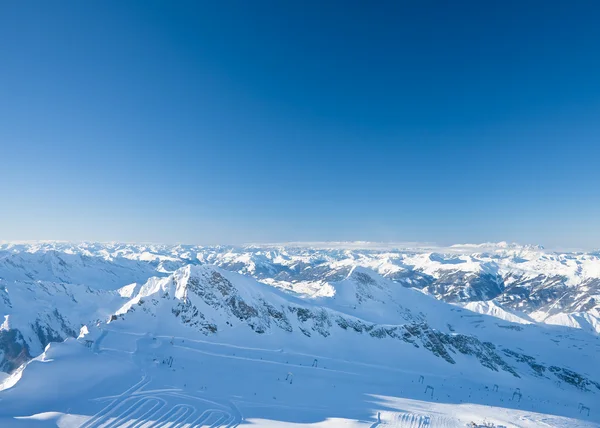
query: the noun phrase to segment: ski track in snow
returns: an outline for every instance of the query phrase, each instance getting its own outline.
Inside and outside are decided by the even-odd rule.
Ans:
[[[222,354],[214,352],[200,350],[192,347],[183,346],[179,345],[173,345],[174,348],[178,348],[187,350],[207,355],[223,358],[235,359],[249,361],[259,363],[279,365],[288,366],[297,366],[294,364],[286,363],[253,358]],[[327,371],[332,372],[355,376],[360,376],[360,374],[346,371],[330,369],[326,369]],[[299,366],[296,367],[306,368],[310,368],[314,370],[325,370],[319,367]]]
[[[442,416],[408,412],[378,412],[378,420],[369,427],[372,428],[382,428],[386,427],[397,428],[450,428],[458,426],[460,424],[458,420]]]
[[[165,427],[178,428],[199,426],[222,427],[236,427],[244,419],[234,403],[224,400],[220,402],[190,395],[175,387],[171,388],[146,389],[153,379],[144,376],[140,381],[119,395],[96,398],[103,401],[112,399],[111,403],[82,425],[81,428],[115,428],[119,427],[138,428],[158,428]],[[304,366],[261,358],[258,355],[275,357],[281,354],[289,356],[309,356],[309,354],[284,353],[282,349],[278,350],[236,346],[200,340],[194,340],[154,335],[154,339],[163,339],[150,347],[154,349],[169,340],[172,348],[216,357],[272,365],[293,366],[297,369],[322,370],[343,375],[364,376],[364,374],[341,370]],[[389,411],[378,412],[377,421],[369,425],[372,428],[378,427],[417,428],[454,428],[463,425],[458,418],[441,415],[437,412],[430,413],[425,409],[416,409],[418,413],[402,410],[397,412]],[[539,415],[523,415],[518,418],[528,426],[557,426],[558,420],[539,418]],[[227,349],[236,349],[242,351],[260,352],[256,356],[250,357],[227,354]],[[281,404],[255,403],[260,407],[304,409],[301,405],[288,406]],[[195,404],[169,404],[168,397],[175,397],[179,400],[193,400]],[[100,343],[111,331],[104,330],[96,344],[97,349],[101,352]],[[344,360],[337,360],[358,367],[369,364],[355,363]],[[400,371],[399,370],[380,366],[380,370]],[[210,346],[211,350],[199,349],[200,346]],[[324,360],[335,360],[310,354]],[[254,404],[241,400],[240,404]],[[141,340],[138,344],[138,352],[142,344]],[[520,424],[510,425],[518,428]],[[314,407],[309,410],[319,410]]]
[[[95,400],[113,399],[109,404],[80,426],[80,428],[118,428],[122,427],[135,428],[182,428],[186,426],[235,427],[243,420],[241,414],[232,402],[224,401],[220,403],[195,396],[181,393],[179,389],[159,389],[143,391],[143,388],[151,383],[151,378],[144,377],[137,383],[119,395],[108,397],[100,397]],[[194,405],[181,403],[170,406],[169,401],[163,397],[175,397],[179,400],[187,400],[194,401]]]
[[[251,396],[230,396],[231,401],[214,397],[196,389],[182,389],[172,384],[161,366],[145,365],[154,358],[161,358],[161,351],[167,355],[175,350],[176,360],[183,358],[186,352],[201,353],[211,357],[242,361],[266,368],[272,365],[287,366],[309,370],[311,374],[323,373],[335,373],[342,378],[352,375],[351,379],[360,379],[368,374],[361,372],[362,364],[349,365],[358,372],[303,366],[291,363],[293,357],[308,355],[264,349],[222,346],[218,343],[188,340],[180,346],[177,339],[168,341],[162,336],[140,336],[136,342],[137,349],[135,354],[145,355],[146,359],[133,357],[143,375],[137,381],[131,378],[129,387],[124,385],[121,393],[90,398],[94,402],[107,404],[85,422],[74,425],[83,428],[189,428],[197,426],[218,427],[237,427],[244,419],[236,404],[246,409],[252,408],[289,409],[284,411],[287,415],[305,413],[319,415],[325,415],[328,407],[304,406],[300,403],[264,401],[264,397],[247,400]],[[371,419],[355,421],[362,426],[376,428],[392,427],[403,428],[456,428],[465,426],[466,414],[481,422],[485,416],[491,416],[481,406],[453,409],[446,404],[399,398],[390,398],[388,402],[379,403],[388,408],[374,413]],[[548,415],[524,412],[514,416],[507,427],[526,428],[541,426],[572,428],[578,426],[591,426],[586,424],[578,425],[574,419],[568,420]],[[113,334],[120,335],[125,333],[107,329],[102,331],[91,352],[101,354],[107,350],[101,346],[104,338]],[[235,349],[251,351],[245,356],[228,354]],[[490,410],[506,421],[507,414],[502,415],[505,409]],[[270,359],[289,358],[290,364]],[[159,354],[149,354],[149,349]],[[210,350],[198,349],[206,346]],[[191,361],[199,361],[192,356]],[[384,372],[386,367],[379,367]]]
[[[417,371],[398,368],[380,364],[373,364],[341,358],[334,358],[313,353],[293,352],[284,351],[283,349],[269,349],[235,345],[213,341],[209,341],[172,336],[166,336],[156,335],[156,339],[170,340],[173,338],[178,340],[182,343],[192,343],[212,346],[213,347],[237,349],[247,351],[253,351],[271,355],[281,355],[306,357],[309,359],[318,359],[320,363],[327,362],[360,367],[371,368],[405,374],[418,375],[424,372],[421,370]],[[190,346],[179,344],[174,346],[179,348],[214,356],[251,361],[260,363],[275,364],[305,368],[311,367],[257,358],[241,357],[230,354],[206,351]],[[324,370],[356,376],[364,376],[359,373],[333,369],[329,367],[325,368],[320,366],[310,368],[320,370]],[[128,332],[118,332],[121,334],[132,334]]]

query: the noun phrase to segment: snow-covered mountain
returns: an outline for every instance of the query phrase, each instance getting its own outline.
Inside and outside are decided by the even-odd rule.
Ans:
[[[406,248],[399,246],[364,243],[254,246],[237,247],[221,246],[110,244],[85,243],[81,244],[42,242],[43,243],[0,244],[0,278],[27,280],[32,278],[60,282],[84,284],[98,288],[115,289],[130,282],[142,282],[151,276],[168,274],[187,264],[214,264],[227,270],[250,276],[264,283],[305,294],[324,295],[331,292],[329,284],[343,278],[356,266],[366,267],[404,286],[420,289],[446,302],[464,305],[474,302],[486,302],[486,306],[469,304],[471,310],[493,306],[503,310],[495,315],[508,314],[530,321],[564,325],[600,333],[600,252],[552,252],[537,246],[523,246],[505,243],[440,247],[425,246]]]
[[[159,274],[156,264],[111,256],[100,256],[83,251],[74,251],[68,248],[58,250],[48,246],[38,250],[33,246],[22,247],[4,244],[0,253],[0,348],[0,372],[10,372],[29,359],[40,354],[48,343],[63,340],[77,335],[84,324],[110,316],[124,301],[117,289],[131,282],[146,281],[148,277]]]
[[[164,278],[152,278],[133,292],[129,301],[114,314],[109,327],[142,334],[151,331],[158,335],[167,335],[181,331],[182,324],[205,336],[217,336],[222,340],[238,343],[256,344],[273,345],[293,341],[293,347],[313,347],[315,338],[319,345],[334,340],[336,353],[349,343],[353,348],[357,342],[399,342],[388,351],[404,358],[415,348],[415,361],[425,359],[452,364],[459,362],[473,366],[474,362],[492,371],[504,371],[516,377],[531,375],[563,381],[567,372],[577,377],[576,387],[600,393],[600,373],[590,361],[577,362],[579,370],[595,374],[590,378],[574,372],[572,363],[582,353],[597,352],[597,338],[572,329],[535,325],[517,325],[448,305],[415,290],[402,287],[368,269],[356,267],[343,280],[333,283],[331,296],[309,297],[287,293],[260,283],[246,276],[224,270],[213,265],[193,266],[189,265]],[[561,347],[557,350],[556,337],[561,337]]]
[[[84,285],[69,284],[47,281],[12,281],[0,280],[0,313],[4,322],[0,325],[0,371],[10,372],[31,358],[40,354],[49,343],[62,341],[69,337],[76,337],[84,324],[107,319],[125,300],[116,292],[96,290]]]
[[[600,370],[595,362],[600,352],[598,292],[600,257],[597,253],[556,253],[534,247],[500,244],[474,246],[398,248],[360,244],[219,247],[112,244],[28,243],[0,245],[0,365],[0,399],[7,404],[0,413],[0,424],[26,425],[32,421],[15,422],[14,416],[37,413],[52,426],[149,426],[160,422],[189,425],[195,418],[178,418],[177,406],[163,414],[150,411],[171,402],[160,392],[130,408],[122,403],[139,400],[125,392],[141,372],[154,391],[167,391],[186,400],[206,400],[205,387],[217,390],[209,398],[228,417],[214,424],[234,425],[245,419],[282,421],[282,409],[307,406],[307,414],[314,415],[321,402],[335,409],[336,384],[348,383],[342,396],[364,409],[366,393],[379,397],[379,404],[364,413],[350,414],[338,408],[345,425],[349,417],[384,425],[400,415],[389,410],[403,397],[402,407],[424,408],[396,426],[427,426],[435,400],[455,406],[450,410],[436,407],[436,412],[457,414],[457,406],[471,405],[462,417],[439,419],[441,426],[463,426],[468,420],[491,416],[512,426],[537,426],[541,421],[556,426],[596,426],[597,416],[582,418],[581,407],[590,407],[600,395]],[[265,389],[239,385],[239,375],[279,391],[278,412],[266,400]],[[294,372],[306,376],[303,393],[279,390]],[[117,399],[105,408],[90,404],[90,398],[99,398],[99,391]],[[56,388],[55,399],[35,391]],[[74,417],[64,403],[78,406],[79,416]],[[394,404],[381,405],[383,396],[394,397]],[[197,367],[208,357],[211,367]],[[150,391],[143,385],[137,392]],[[77,377],[69,370],[76,366]]]

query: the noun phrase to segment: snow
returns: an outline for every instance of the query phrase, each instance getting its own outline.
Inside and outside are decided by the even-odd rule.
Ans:
[[[477,313],[490,315],[503,320],[515,323],[526,324],[530,324],[533,322],[526,314],[515,314],[504,309],[494,302],[492,300],[487,302],[470,302],[462,306],[465,307],[464,308]],[[565,325],[560,323],[553,323],[557,325]]]
[[[589,303],[596,295],[584,281],[597,273],[598,255],[573,253],[557,254],[538,248],[505,243],[405,250],[364,244],[320,250],[313,248],[250,248],[108,244],[29,243],[0,245],[0,335],[20,330],[34,358],[0,378],[0,427],[58,426],[65,427],[235,426],[251,423],[258,426],[371,427],[464,427],[471,422],[491,422],[508,427],[600,427],[597,405],[600,386],[598,319]],[[549,275],[567,275],[566,290],[574,289],[576,299],[591,310],[563,312],[562,297],[545,310],[522,313],[502,305],[498,299],[449,304],[400,283],[397,275],[414,271],[437,278],[452,272],[537,277],[541,269]],[[45,345],[32,325],[33,321],[66,339]],[[409,341],[384,331],[410,331]],[[580,406],[590,407],[589,417]],[[497,361],[508,363],[509,371]]]
[[[598,419],[581,417],[577,408],[581,396],[556,388],[542,388],[542,382],[529,380],[518,383],[525,394],[521,402],[512,400],[514,386],[512,379],[492,377],[462,378],[429,372],[426,365],[417,373],[398,368],[363,364],[359,361],[332,359],[317,355],[320,367],[312,367],[313,356],[284,350],[235,347],[225,344],[204,342],[180,337],[150,335],[134,336],[136,351],[105,349],[101,343],[97,353],[75,341],[51,345],[44,357],[30,363],[21,381],[14,387],[1,393],[0,423],[4,426],[27,427],[33,418],[48,422],[47,426],[75,427],[124,426],[135,421],[138,426],[149,426],[156,422],[188,424],[201,422],[232,426],[241,423],[252,423],[258,426],[313,426],[332,427],[345,426],[368,427],[375,426],[415,427],[419,426],[464,427],[470,421],[488,421],[513,427],[553,426],[558,427],[597,427]],[[132,337],[126,333],[110,330],[106,337],[115,336],[113,343],[129,343]],[[433,385],[433,398],[423,393],[424,385]],[[292,385],[284,379],[289,371],[294,374]],[[162,362],[168,357],[173,357],[172,367]],[[492,392],[493,383],[499,384],[498,392]],[[419,383],[419,374],[424,375],[424,383]]]
[[[600,332],[600,318],[587,313],[576,313],[564,314],[562,313],[549,316],[546,314],[539,314],[535,313],[531,316],[538,321],[542,321],[547,324],[565,326],[582,329],[589,332],[594,333]]]

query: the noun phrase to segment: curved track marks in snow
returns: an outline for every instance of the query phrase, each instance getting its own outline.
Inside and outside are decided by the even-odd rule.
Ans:
[[[112,422],[104,425],[104,428],[115,428],[122,427],[133,421],[138,421],[135,425],[139,425],[139,421],[145,420],[144,417],[150,418],[160,412],[160,411],[166,404],[165,400],[163,400],[157,397],[144,397],[140,398],[132,397],[127,399],[123,402],[123,406],[119,406],[112,411],[108,416],[109,418],[113,418]]]
[[[108,405],[89,420],[80,426],[80,428],[93,428],[98,427],[107,422],[108,419],[113,412],[115,410],[122,405],[124,401],[131,397],[136,392],[141,390],[145,386],[149,384],[151,380],[144,376],[140,381],[119,395],[111,398],[114,398]]]
[[[179,426],[182,424],[188,423],[196,412],[195,408],[189,405],[185,404],[178,404],[170,408],[166,413],[165,413],[154,423],[150,426],[151,428],[168,427],[174,427]]]
[[[119,395],[99,399],[112,399],[108,405],[83,424],[79,428],[178,428],[198,426],[223,427],[235,427],[241,422],[242,416],[238,409],[230,402],[219,402],[192,395],[184,394],[181,390],[167,389],[158,389],[143,391],[144,387],[150,384],[151,380],[145,377],[140,381]]]

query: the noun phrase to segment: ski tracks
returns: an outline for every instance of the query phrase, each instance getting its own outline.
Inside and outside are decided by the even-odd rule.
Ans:
[[[457,421],[453,421],[449,418],[438,416],[434,416],[408,412],[384,412],[378,414],[378,421],[371,425],[371,428],[382,428],[386,427],[401,428],[448,428],[457,426]]]
[[[236,427],[242,420],[242,415],[234,404],[227,401],[220,402],[182,393],[181,390],[163,389],[142,391],[144,387],[150,384],[151,379],[144,377],[140,381],[119,395],[110,397],[103,397],[98,400],[112,399],[108,405],[83,424],[79,428],[119,428],[123,427],[132,428],[177,428],[201,426],[220,427]],[[174,396],[179,404],[171,405]],[[180,403],[185,400],[190,403]]]

